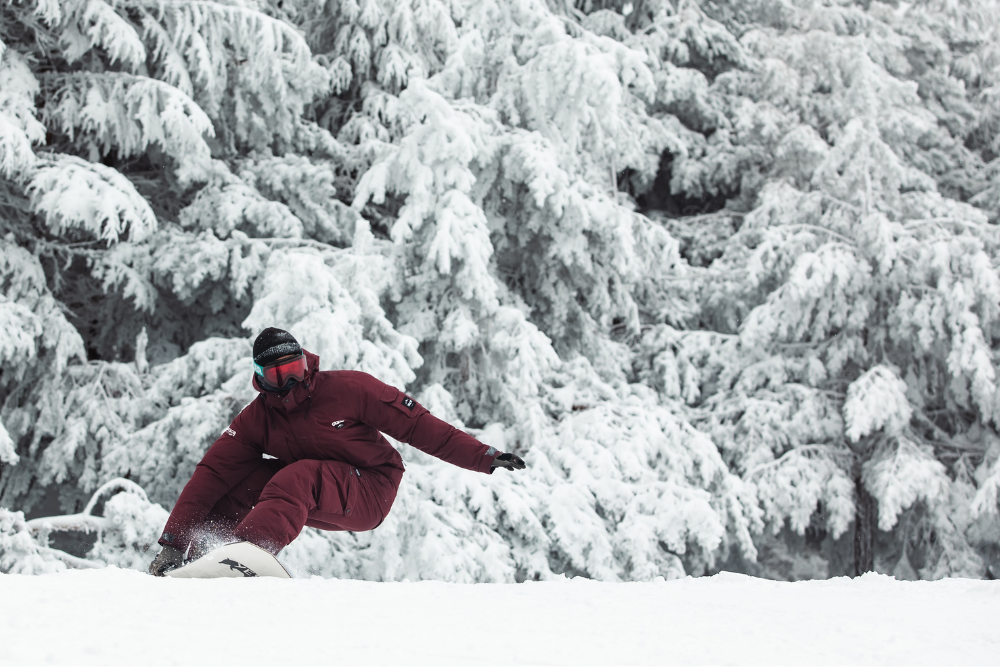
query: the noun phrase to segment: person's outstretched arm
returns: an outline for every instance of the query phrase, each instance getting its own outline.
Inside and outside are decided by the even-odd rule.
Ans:
[[[488,474],[498,467],[510,469],[522,469],[526,466],[518,456],[501,452],[434,416],[411,397],[369,375],[358,372],[356,379],[359,385],[356,394],[363,422],[387,434],[395,439],[409,444],[433,456],[463,468]]]

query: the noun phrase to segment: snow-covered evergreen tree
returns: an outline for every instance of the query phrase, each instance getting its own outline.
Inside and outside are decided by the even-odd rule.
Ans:
[[[709,97],[726,120],[712,136],[703,157],[688,155],[674,164],[673,194],[734,193],[727,211],[670,225],[691,239],[684,253],[705,267],[690,294],[702,305],[697,317],[728,339],[719,342],[704,332],[665,330],[650,337],[645,368],[697,407],[697,419],[709,429],[733,469],[754,486],[773,534],[789,529],[820,548],[819,574],[877,569],[906,577],[979,576],[998,533],[996,508],[984,500],[995,449],[997,274],[995,264],[997,236],[986,213],[963,202],[982,202],[982,112],[965,89],[950,41],[969,38],[969,21],[996,27],[996,5],[901,7],[751,3],[738,8],[714,7],[720,17],[741,26],[740,44],[753,66],[716,75]],[[709,165],[743,160],[743,170],[722,172]],[[854,522],[856,552],[843,538]],[[968,44],[988,49],[977,34]]]

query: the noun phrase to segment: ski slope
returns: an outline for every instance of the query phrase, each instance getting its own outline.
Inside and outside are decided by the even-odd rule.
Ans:
[[[110,569],[39,576],[0,575],[0,664],[192,664],[257,665],[284,664],[803,664],[1000,664],[1000,581],[899,582],[881,575],[813,582],[779,583],[732,574],[667,582],[612,584],[579,579],[515,585],[463,585],[434,582],[381,583],[316,579],[238,579],[194,580],[158,579],[133,571]]]

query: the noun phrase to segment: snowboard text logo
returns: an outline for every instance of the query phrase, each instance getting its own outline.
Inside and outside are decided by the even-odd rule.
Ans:
[[[235,437],[236,436],[236,432],[230,427],[227,427],[223,432],[223,434],[230,435],[228,436]]]
[[[258,576],[251,568],[231,559],[227,558],[219,562],[220,564],[229,566],[231,570],[241,572],[244,577],[256,577]]]
[[[342,429],[345,425],[345,420],[339,420],[332,422],[332,426],[337,429]]]

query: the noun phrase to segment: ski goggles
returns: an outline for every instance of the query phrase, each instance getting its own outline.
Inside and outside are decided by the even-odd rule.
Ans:
[[[280,360],[270,364],[262,366],[254,362],[254,368],[256,375],[268,385],[275,387],[284,387],[289,380],[303,381],[307,371],[307,363],[304,353],[293,358]]]

